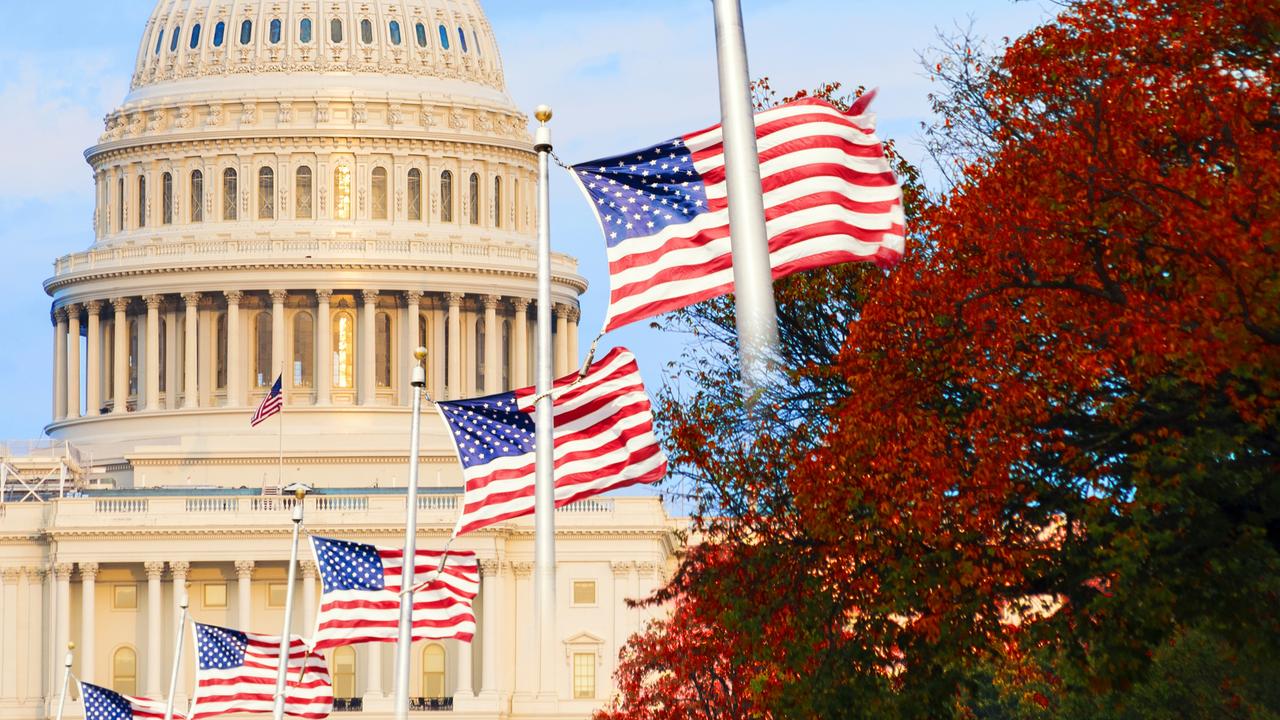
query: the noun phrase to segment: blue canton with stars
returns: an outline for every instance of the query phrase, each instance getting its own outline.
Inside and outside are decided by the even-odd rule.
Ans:
[[[345,590],[365,590],[370,591],[383,590],[385,586],[384,570],[380,556],[374,546],[350,541],[313,537],[324,593]]]
[[[199,666],[202,670],[235,668],[243,665],[248,642],[247,635],[242,632],[221,627],[196,623],[197,650]]]
[[[105,688],[87,683],[81,683],[85,709],[85,720],[133,720],[132,704],[121,695]]]
[[[590,197],[601,221],[608,245],[612,247],[624,240],[656,234],[668,226],[686,223],[707,210],[706,188],[701,177],[695,168],[691,154],[682,140],[674,139],[644,150],[575,165],[572,169]]]
[[[514,392],[484,397],[438,403],[454,436],[464,468],[482,466],[497,458],[520,456],[534,452],[535,425],[532,416],[518,409]]]

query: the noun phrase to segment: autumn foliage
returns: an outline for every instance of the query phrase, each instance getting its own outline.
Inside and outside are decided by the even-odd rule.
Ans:
[[[951,186],[927,199],[910,180],[909,219],[915,250],[888,278],[858,265],[809,274],[778,285],[787,379],[768,393],[765,431],[750,422],[726,381],[734,374],[731,304],[710,303],[668,322],[698,335],[711,365],[678,367],[692,388],[669,390],[660,405],[680,479],[698,489],[706,540],[665,595],[674,614],[628,646],[618,675],[622,695],[608,718],[815,717],[1138,717],[1163,699],[1159,678],[1186,654],[1207,668],[1204,713],[1260,718],[1280,705],[1247,678],[1280,660],[1280,298],[1280,6],[1259,0],[1212,3],[1094,0],[1069,4],[1057,18],[990,55],[962,37],[933,66],[942,121],[927,136]],[[726,678],[728,713],[684,700],[712,668]],[[1013,615],[1036,599],[1052,598],[1055,613]]]

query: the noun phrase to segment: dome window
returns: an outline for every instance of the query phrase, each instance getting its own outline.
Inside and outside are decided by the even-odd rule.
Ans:
[[[193,26],[189,43],[189,49],[195,49],[198,47],[201,30],[201,25],[197,23],[197,24]]]
[[[458,29],[458,36],[459,38],[461,51],[464,53],[468,52],[467,43],[465,33],[463,29],[460,26]]]
[[[428,44],[426,29],[424,23],[417,23],[415,27],[415,31],[417,43],[420,48],[426,48]]]
[[[158,55],[161,49],[163,42],[164,35],[164,31],[162,28],[157,36],[155,48],[154,52]]]
[[[282,22],[278,19],[274,19],[270,21],[269,30],[269,40],[271,44],[277,44],[281,41],[282,27]]]
[[[482,50],[480,41],[477,33],[473,30],[473,37],[477,50],[477,55],[482,55]]]
[[[398,46],[401,44],[402,40],[400,24],[394,20],[389,23],[389,33],[392,44]]]
[[[213,48],[221,47],[225,38],[225,23],[220,21],[215,26],[213,37]]]
[[[360,23],[361,41],[365,44],[371,44],[373,41],[373,33],[371,20],[366,19],[362,19]]]
[[[342,23],[340,19],[335,18],[331,20],[330,27],[331,42],[338,43],[343,42],[343,30]]]
[[[422,171],[416,168],[411,168],[407,174],[408,208],[407,215],[409,220],[422,220]]]
[[[453,176],[450,170],[444,170],[441,175],[440,180],[440,218],[442,222],[452,222],[453,212]]]
[[[371,177],[371,215],[373,220],[383,220],[388,219],[388,174],[386,169],[382,167],[377,167],[372,170]]]
[[[242,22],[240,29],[240,36],[239,40],[241,45],[248,45],[252,40],[252,21],[247,19]]]
[[[312,22],[309,18],[305,18],[300,21],[299,39],[302,44],[309,44],[312,40]]]
[[[442,49],[447,50],[449,49],[449,37],[448,32],[444,25],[440,25],[438,28]]]
[[[181,33],[181,27],[180,25],[176,27],[171,35],[169,50],[171,53],[176,51]]]

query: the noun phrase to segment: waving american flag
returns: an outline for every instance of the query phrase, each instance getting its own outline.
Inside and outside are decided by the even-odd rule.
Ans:
[[[199,720],[237,713],[269,713],[273,711],[275,686],[280,660],[279,646],[281,638],[198,623],[194,623],[197,663],[195,694],[190,712],[190,720]],[[301,637],[292,636],[287,661],[288,670],[284,710],[287,716],[307,720],[321,720],[331,713],[334,696],[325,657],[310,651]]]
[[[605,331],[731,292],[733,280],[725,165],[720,125],[638,151],[575,165],[571,171],[595,209],[607,242],[611,289]],[[871,94],[860,97],[847,114],[817,98],[802,99],[759,112],[755,121],[773,279],[803,270],[850,261],[871,261],[885,267],[896,263],[905,250],[902,195],[866,108]]]
[[[80,681],[81,692],[84,700],[85,720],[157,720],[165,717],[166,702],[123,695],[106,688],[86,682]],[[175,710],[172,717],[185,720],[185,715]]]
[[[666,459],[653,432],[652,410],[633,354],[618,347],[592,365],[581,381],[577,372],[556,381],[553,401],[555,501],[557,507],[619,487],[659,481],[666,471]],[[535,388],[525,388],[511,392],[472,399],[437,403],[453,437],[462,466],[465,483],[464,508],[454,533],[459,535],[511,518],[534,513],[535,448]]]

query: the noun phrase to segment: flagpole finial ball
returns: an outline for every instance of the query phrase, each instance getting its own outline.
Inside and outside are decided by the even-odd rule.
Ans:
[[[422,362],[427,358],[428,352],[426,347],[420,346],[414,350],[414,357],[418,362]]]
[[[75,650],[76,646],[75,642],[68,642],[67,645],[67,649],[70,651]]]
[[[544,104],[538,106],[535,110],[535,116],[539,121],[539,122],[544,124],[552,119],[553,113],[550,106]]]
[[[295,497],[300,501],[305,497],[307,491],[305,487],[301,485],[295,488],[294,493]]]

